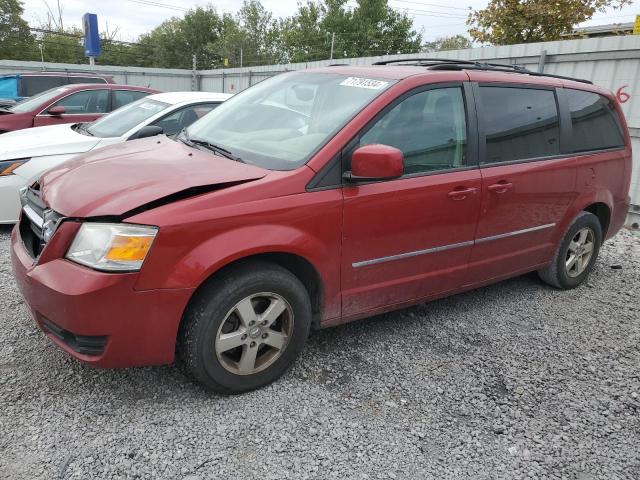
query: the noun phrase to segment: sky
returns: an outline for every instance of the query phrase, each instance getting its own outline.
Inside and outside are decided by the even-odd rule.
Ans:
[[[66,26],[81,26],[81,17],[86,12],[98,14],[99,30],[117,31],[117,39],[125,41],[136,41],[138,37],[173,16],[182,16],[189,8],[211,4],[220,12],[235,13],[242,4],[243,0],[24,0],[25,18],[32,26],[38,26],[47,20],[47,4],[57,12],[56,3],[59,1],[63,9],[63,21]],[[414,25],[418,30],[423,29],[423,39],[430,41],[442,37],[458,34],[466,34],[467,28],[465,24],[468,8],[481,9],[487,4],[489,0],[388,0],[391,6],[401,11],[406,11],[414,20]],[[620,10],[609,9],[604,13],[598,13],[586,25],[617,23],[633,21],[636,14],[640,14],[640,0],[631,5]],[[298,0],[262,0],[262,4],[277,17],[290,16],[296,11]]]

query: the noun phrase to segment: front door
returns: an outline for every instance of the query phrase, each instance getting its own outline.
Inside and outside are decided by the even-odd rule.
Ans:
[[[47,110],[43,111],[34,118],[34,126],[41,126],[68,123],[76,123],[92,121],[107,113],[109,105],[109,90],[86,90],[73,93],[61,99],[49,106]],[[64,113],[60,114],[50,114],[48,110],[55,106],[64,107]]]
[[[560,122],[554,89],[485,85],[477,88],[478,110],[481,121],[480,152],[482,183],[482,207],[467,279],[468,285],[508,276],[534,268],[550,259],[554,248],[553,238],[557,228],[576,196],[575,188],[576,168],[575,159],[562,154],[565,147],[560,145]]]
[[[344,187],[344,209],[342,270],[343,316],[349,317],[423,298],[453,289],[462,284],[472,246],[480,205],[481,178],[468,147],[467,120],[463,89],[462,84],[419,91],[405,96],[370,124],[360,136],[358,144],[386,144],[401,149],[404,155],[405,175],[399,179]]]

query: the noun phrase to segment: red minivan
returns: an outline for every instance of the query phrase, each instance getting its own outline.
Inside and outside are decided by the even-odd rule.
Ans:
[[[624,118],[613,94],[588,82],[484,63],[414,59],[402,65],[338,66],[278,75],[238,94],[174,138],[156,137],[92,151],[48,172],[22,194],[23,214],[11,237],[14,275],[37,323],[55,344],[81,361],[106,368],[172,363],[175,358],[188,374],[213,390],[230,393],[258,388],[281,376],[301,351],[311,328],[326,327],[446,296],[533,271],[554,287],[568,290],[583,283],[595,263],[602,242],[616,234],[628,213],[632,152]]]
[[[94,121],[103,115],[131,102],[159,91],[149,88],[125,85],[109,84],[76,84],[53,88],[11,106],[0,107],[0,133],[34,127],[70,123],[77,123]]]

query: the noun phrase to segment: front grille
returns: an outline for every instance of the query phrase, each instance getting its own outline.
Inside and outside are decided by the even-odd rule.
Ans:
[[[70,331],[66,330],[45,318],[42,318],[42,323],[46,330],[64,343],[77,353],[93,356],[97,356],[103,353],[104,351],[107,340],[107,336],[83,336],[74,334]]]
[[[26,249],[34,259],[38,257],[47,243],[47,235],[45,235],[45,230],[49,229],[49,236],[54,231],[62,217],[51,210],[47,209],[40,196],[40,190],[37,183],[27,189],[21,197],[22,207],[22,214],[19,226],[21,237]]]

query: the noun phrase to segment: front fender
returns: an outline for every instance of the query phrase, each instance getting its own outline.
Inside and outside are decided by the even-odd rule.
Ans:
[[[223,232],[203,242],[180,258],[176,259],[175,264],[170,276],[164,279],[163,284],[157,284],[154,288],[193,288],[199,286],[214,273],[223,267],[237,260],[255,255],[267,253],[288,253],[302,257],[315,266],[324,282],[327,274],[317,267],[331,257],[326,245],[306,232],[290,226],[264,224],[243,227]]]

